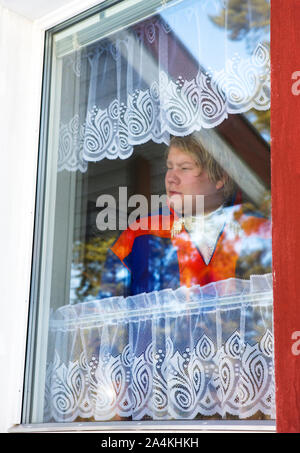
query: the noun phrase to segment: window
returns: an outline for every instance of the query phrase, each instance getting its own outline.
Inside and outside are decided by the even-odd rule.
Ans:
[[[272,319],[272,270],[270,200],[270,149],[269,118],[270,108],[269,1],[154,1],[125,0],[121,2],[108,2],[78,19],[48,31],[45,67],[44,111],[31,306],[31,322],[28,349],[24,421],[31,423],[126,420],[275,419]]]

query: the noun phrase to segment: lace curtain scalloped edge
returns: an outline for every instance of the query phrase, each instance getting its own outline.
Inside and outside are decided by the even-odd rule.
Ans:
[[[130,345],[126,346],[118,356],[107,355],[101,359],[93,355],[88,358],[82,351],[79,360],[70,361],[66,367],[56,350],[54,362],[48,365],[47,378],[45,419],[60,422],[72,422],[79,417],[99,421],[110,420],[116,417],[129,417],[137,421],[147,416],[155,420],[170,419],[194,419],[197,415],[208,416],[218,416],[233,415],[243,419],[253,416],[259,411],[271,418],[275,418],[274,393],[273,336],[267,329],[257,344],[252,345],[242,342],[239,332],[235,331],[219,350],[205,333],[198,341],[193,349],[187,348],[184,353],[174,352],[172,340],[168,337],[166,350],[154,351],[154,343],[149,344],[144,353],[137,357],[130,356]]]
[[[135,91],[127,94],[127,105],[114,98],[105,110],[96,105],[87,112],[85,120],[82,124],[77,113],[65,124],[60,124],[59,141],[58,172],[64,170],[86,172],[89,161],[96,162],[105,158],[112,159],[126,159],[132,155],[134,146],[146,143],[151,140],[157,143],[168,143],[170,134],[181,136],[187,135],[202,128],[212,128],[218,126],[231,114],[245,113],[251,109],[266,110],[270,108],[270,59],[268,46],[259,43],[250,59],[241,59],[237,56],[227,61],[224,70],[205,74],[200,71],[194,79],[187,81],[180,77],[175,81],[171,80],[165,72],[161,71],[158,80],[154,81],[148,89]]]

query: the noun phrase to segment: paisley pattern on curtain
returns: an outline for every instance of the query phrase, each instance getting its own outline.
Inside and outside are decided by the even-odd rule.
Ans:
[[[203,287],[195,286],[189,289],[182,287],[175,291],[167,290],[125,298],[117,297],[61,307],[53,316],[50,323],[51,349],[47,371],[44,422],[72,422],[79,418],[100,421],[118,419],[122,417],[133,420],[150,419],[156,420],[191,419],[206,416],[222,417],[235,416],[242,420],[262,413],[265,418],[275,419],[275,403],[272,320],[272,278],[270,273],[245,280],[233,279],[212,283]]]

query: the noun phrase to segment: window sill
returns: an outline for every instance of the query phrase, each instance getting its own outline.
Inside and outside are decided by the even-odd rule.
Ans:
[[[251,432],[264,433],[269,433],[276,432],[276,425],[275,421],[262,421],[258,420],[254,421],[227,421],[157,421],[147,422],[143,421],[129,422],[104,422],[68,423],[22,424],[16,425],[9,429],[9,433],[13,433],[64,432],[99,432],[103,431],[108,432],[129,432],[133,431],[146,432],[161,432],[166,433],[189,432],[226,432],[247,433]]]

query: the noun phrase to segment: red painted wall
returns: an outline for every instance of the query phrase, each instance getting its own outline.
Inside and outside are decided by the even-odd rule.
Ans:
[[[277,432],[300,432],[300,353],[300,345],[296,341],[297,333],[292,340],[293,333],[298,331],[300,336],[300,260],[298,254],[300,250],[300,77],[296,74],[292,77],[295,71],[300,71],[300,0],[271,0],[271,82],[272,86],[271,105],[271,132],[272,140],[271,144],[273,243],[274,297],[275,366],[277,421]]]

